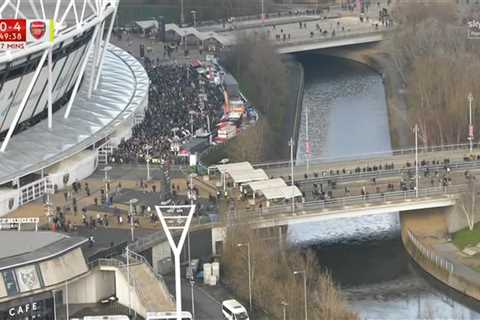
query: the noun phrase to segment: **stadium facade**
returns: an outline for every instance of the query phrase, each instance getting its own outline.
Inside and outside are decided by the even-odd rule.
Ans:
[[[142,120],[144,110],[148,102],[148,77],[142,65],[126,51],[109,44],[118,6],[118,0],[74,0],[70,1],[54,0],[32,1],[6,0],[0,7],[0,18],[53,19],[55,23],[55,35],[52,42],[26,43],[25,48],[0,51],[0,216],[5,214],[28,202],[65,187],[76,181],[88,177],[97,167],[99,163],[106,162],[108,155],[123,137],[128,137],[134,124]]]

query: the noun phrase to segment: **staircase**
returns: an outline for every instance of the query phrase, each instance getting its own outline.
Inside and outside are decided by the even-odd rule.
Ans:
[[[175,306],[167,288],[165,286],[156,276],[150,268],[144,263],[130,266],[130,275],[133,280],[133,284],[141,302],[147,312],[171,311],[175,310]]]
[[[162,277],[154,273],[152,268],[143,256],[137,254],[129,250],[130,287],[132,291],[132,295],[135,294],[140,305],[135,308],[139,314],[145,317],[147,312],[166,311],[170,311],[175,310],[175,306],[174,301],[167,288]],[[125,279],[126,283],[128,278],[126,259],[126,255],[124,254],[115,259],[98,259],[95,263],[99,265],[101,269],[109,270],[117,272]]]

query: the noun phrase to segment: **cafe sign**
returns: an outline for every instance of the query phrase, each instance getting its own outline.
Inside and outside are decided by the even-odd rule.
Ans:
[[[480,39],[480,19],[472,18],[470,18],[467,22],[468,34],[468,38],[471,39]]]

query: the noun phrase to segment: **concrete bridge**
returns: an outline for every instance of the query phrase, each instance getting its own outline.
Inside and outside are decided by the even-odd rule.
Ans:
[[[278,52],[284,54],[339,47],[372,43],[382,41],[384,37],[391,29],[384,27],[378,20],[362,20],[357,16],[340,16],[326,19],[320,16],[300,16],[269,19],[263,23],[259,21],[241,22],[230,26],[218,25],[196,28],[192,27],[182,28],[175,24],[167,24],[166,30],[175,34],[184,41],[190,42],[192,38],[205,44],[213,42],[226,47],[234,45],[239,33],[254,34],[268,39],[278,48]]]
[[[370,31],[361,31],[345,33],[338,36],[307,39],[302,41],[294,42],[279,43],[277,46],[279,54],[288,54],[316,50],[339,47],[357,45],[374,43],[382,41],[387,31],[368,30]]]
[[[226,214],[221,224],[227,226],[242,224],[249,224],[258,229],[281,227],[292,224],[341,218],[347,218],[395,212],[412,212],[425,209],[454,207],[460,195],[468,190],[469,176],[477,174],[480,170],[480,146],[474,143],[472,153],[467,144],[422,148],[418,148],[418,187],[416,183],[415,149],[394,150],[390,152],[339,159],[312,159],[307,172],[306,163],[297,161],[294,171],[295,183],[303,192],[303,200],[295,199],[295,206],[288,198],[277,205],[273,204],[261,206],[241,201]],[[289,184],[291,171],[290,161],[256,164],[254,168],[263,168],[270,178],[282,177]],[[450,213],[452,229],[458,230],[466,226],[466,219],[462,211],[454,209]],[[320,198],[311,196],[314,184],[323,184],[324,197]]]
[[[415,170],[415,154],[418,153],[419,169],[421,173],[427,169],[436,170],[442,169],[447,165],[452,170],[466,170],[480,168],[480,143],[474,143],[471,153],[468,144],[461,144],[425,147],[401,149],[389,151],[340,157],[322,158],[300,159],[294,160],[294,181],[300,183],[304,180],[317,181],[332,179],[347,181],[370,179],[374,177],[400,176],[409,171]],[[285,177],[289,179],[291,172],[291,162],[287,160],[253,164],[254,169],[263,169],[271,177]]]
[[[420,189],[417,196],[415,190],[390,192],[365,196],[353,196],[320,201],[313,201],[295,204],[295,208],[291,205],[280,205],[267,208],[248,210],[240,210],[232,212],[225,222],[226,225],[250,224],[255,228],[270,228],[283,226],[291,224],[314,222],[342,218],[349,218],[395,212],[411,212],[426,209],[451,207],[455,205],[458,198],[458,194],[467,190],[467,185],[455,185],[447,187],[437,187]]]

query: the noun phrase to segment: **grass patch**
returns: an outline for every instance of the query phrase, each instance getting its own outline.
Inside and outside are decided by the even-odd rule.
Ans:
[[[462,250],[468,246],[473,246],[477,245],[480,241],[480,223],[477,223],[472,231],[471,232],[468,228],[460,230],[453,234],[453,242],[458,249]]]

